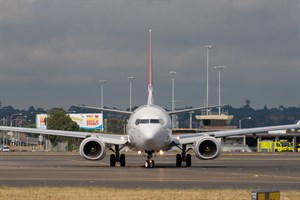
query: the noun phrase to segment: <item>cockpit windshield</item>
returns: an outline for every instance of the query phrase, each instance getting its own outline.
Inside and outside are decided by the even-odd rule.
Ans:
[[[143,124],[163,124],[163,120],[161,119],[137,119],[135,123],[136,125]]]
[[[157,124],[160,123],[159,120],[160,119],[150,119],[150,123],[155,124],[153,123]]]

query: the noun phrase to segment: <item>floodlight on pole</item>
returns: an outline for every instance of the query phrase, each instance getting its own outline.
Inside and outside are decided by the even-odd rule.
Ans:
[[[172,77],[172,96],[171,109],[172,111],[175,110],[175,75],[178,73],[175,71],[170,71],[169,73]],[[171,116],[172,120],[172,128],[175,128],[175,115],[173,115]]]
[[[219,79],[219,105],[221,105],[221,70],[227,68],[224,66],[216,66],[214,67],[217,71],[218,69]],[[217,108],[219,109],[219,115],[221,115],[221,107]]]
[[[21,116],[23,114],[21,113],[17,113],[19,114],[14,114],[9,117],[10,119],[10,126],[12,127],[13,122],[12,124],[13,121],[12,119],[13,117],[14,116]]]
[[[194,113],[194,111],[191,111],[189,112],[190,116],[190,129],[192,129],[192,116]]]
[[[104,97],[103,99],[104,91],[104,86],[106,82],[106,80],[99,80],[99,81],[101,85],[101,108],[103,109],[103,101]],[[103,110],[100,112],[103,114]]]
[[[136,78],[132,76],[130,77],[126,77],[130,80],[130,84],[129,99],[129,109],[131,113],[132,110],[132,81]]]
[[[249,117],[244,117],[246,118],[238,119],[239,121],[239,129],[243,128],[242,127],[242,121],[245,120],[250,120],[253,118]],[[246,145],[246,135],[244,135],[243,138],[243,144]]]
[[[209,49],[211,49],[214,47],[211,45],[206,45],[205,48],[206,46],[207,54],[207,84],[206,99],[206,106],[209,106]],[[209,111],[207,108],[207,115]]]
[[[246,118],[239,119],[239,129],[243,128],[242,127],[242,121],[245,120],[251,120],[253,118],[249,117],[244,117]]]

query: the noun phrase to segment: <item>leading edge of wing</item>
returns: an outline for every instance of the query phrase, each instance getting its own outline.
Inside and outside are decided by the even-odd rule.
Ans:
[[[251,128],[243,129],[226,130],[222,131],[206,132],[201,133],[187,134],[174,135],[174,140],[178,142],[180,144],[186,144],[193,143],[199,139],[200,138],[206,136],[210,136],[218,138],[222,137],[233,136],[243,135],[256,133],[260,133],[275,130],[279,130],[296,129],[300,128],[300,124],[291,124],[289,125],[272,126],[266,127]]]
[[[227,106],[225,104],[223,105],[216,105],[204,107],[193,108],[185,109],[175,110],[171,111],[167,111],[168,114],[170,115],[174,114],[178,114],[188,112],[199,110],[204,110],[212,108],[215,108]]]
[[[92,109],[104,111],[109,112],[118,113],[128,115],[130,115],[134,112],[121,110],[116,109],[102,108],[89,106],[79,105],[72,105],[75,107],[83,108]]]
[[[84,138],[89,137],[91,136],[100,138],[104,143],[113,144],[119,145],[127,143],[128,139],[126,135],[107,134],[97,133],[82,132],[72,131],[53,130],[47,129],[27,128],[18,127],[0,126],[0,131],[13,131],[18,132],[29,133],[47,135],[52,135],[69,137]]]

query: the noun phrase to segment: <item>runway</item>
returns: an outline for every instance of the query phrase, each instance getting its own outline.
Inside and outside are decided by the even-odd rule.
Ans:
[[[0,152],[0,185],[5,186],[21,187],[40,186],[44,187],[87,186],[116,187],[114,188],[148,188],[152,189],[163,188],[196,188],[219,189],[231,188],[242,189],[279,189],[300,190],[300,153],[245,153],[223,154],[218,159],[209,161],[199,160],[194,156],[192,156],[192,167],[188,168],[184,167],[180,168],[175,168],[175,155],[166,155],[154,157],[156,164],[156,168],[152,169],[147,169],[143,167],[145,159],[143,156],[135,155],[127,155],[126,159],[126,167],[109,167],[109,154],[104,160],[94,162],[82,159],[78,154],[72,153],[40,153],[36,152],[30,153],[24,152],[20,153],[16,152]]]

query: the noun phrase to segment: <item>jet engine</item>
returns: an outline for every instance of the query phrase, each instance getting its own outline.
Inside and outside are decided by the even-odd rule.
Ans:
[[[221,145],[219,141],[214,137],[209,136],[205,136],[199,140],[195,142],[195,145],[194,150],[196,155],[198,159],[208,160],[216,158],[220,156],[221,152]]]
[[[81,156],[86,159],[91,160],[101,160],[105,157],[106,153],[105,143],[100,140],[99,138],[95,137],[88,137],[81,142],[79,151]]]

